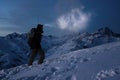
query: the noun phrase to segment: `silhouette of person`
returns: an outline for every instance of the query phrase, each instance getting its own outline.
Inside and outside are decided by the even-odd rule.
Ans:
[[[42,36],[43,30],[43,25],[42,24],[38,24],[36,29],[35,27],[34,30],[34,34],[32,38],[30,38],[30,41],[29,40],[28,38],[28,42],[29,42],[31,42],[29,43],[28,43],[30,47],[31,49],[31,53],[28,63],[28,65],[32,65],[33,62],[37,54],[39,53],[40,57],[38,63],[38,64],[42,64],[45,58],[45,54],[41,47],[40,43],[41,43]]]

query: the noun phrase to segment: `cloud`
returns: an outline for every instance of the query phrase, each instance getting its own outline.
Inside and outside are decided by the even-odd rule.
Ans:
[[[86,13],[81,10],[83,9],[74,8],[76,9],[72,9],[71,12],[70,12],[66,14],[61,15],[57,20],[58,21],[56,21],[58,26],[59,26],[60,29],[72,31],[80,31],[86,29],[87,26],[90,19],[91,15],[90,13]]]

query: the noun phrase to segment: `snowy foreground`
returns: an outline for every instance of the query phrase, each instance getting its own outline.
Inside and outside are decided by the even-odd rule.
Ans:
[[[75,51],[73,51],[69,53],[58,55],[60,54],[55,54],[52,56],[47,58],[43,64],[39,65],[36,64],[36,61],[33,66],[22,65],[14,68],[1,70],[0,73],[0,80],[120,80],[120,42],[113,42],[111,43],[110,43],[102,45],[96,47],[83,49]]]

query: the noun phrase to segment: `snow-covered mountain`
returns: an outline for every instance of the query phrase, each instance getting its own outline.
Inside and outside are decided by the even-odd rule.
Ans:
[[[0,37],[0,69],[4,69],[14,67],[22,64],[26,64],[27,63],[30,52],[30,49],[27,43],[27,35],[25,34],[11,33],[13,34],[8,34],[8,35],[4,37]],[[57,39],[55,37],[51,36],[44,36],[44,37],[43,41],[44,40],[42,44],[46,44],[48,45],[43,45],[44,51],[48,50],[48,49],[52,47],[50,46],[55,46],[53,45],[57,43],[53,42],[52,43],[53,39]]]
[[[115,33],[110,30],[109,28],[105,27],[106,28],[102,28],[93,33],[85,33],[79,34],[81,33],[68,35],[61,37],[47,36],[43,36],[42,42],[42,46],[46,54],[46,56],[47,58],[56,56],[62,56],[60,55],[65,54],[82,49],[87,48],[95,47],[95,46],[107,43],[113,42],[120,41],[120,34]],[[13,34],[8,34],[8,35],[4,37],[0,37],[0,42],[1,46],[0,47],[0,69],[7,68],[9,68],[21,65],[22,64],[26,64],[27,62],[30,51],[29,47],[27,43],[27,39],[26,34],[11,33]]]
[[[16,33],[12,33],[14,34],[10,34],[5,37],[0,37],[0,69],[14,67],[18,65],[20,65],[24,63],[26,63],[26,58],[27,60],[26,55],[27,49],[25,48],[29,46],[26,45],[26,39],[24,35],[19,35]]]
[[[59,42],[60,44],[56,46],[53,47],[47,51],[47,54],[51,55],[52,54],[59,54],[57,55],[61,54],[59,55],[63,54],[73,51],[75,51],[81,49],[88,48],[103,44],[117,41],[120,41],[120,34],[115,33],[110,30],[110,29],[106,27],[104,28],[98,29],[96,32],[92,33],[88,33],[88,32],[80,34],[81,33],[76,34],[72,34],[68,36],[69,35],[65,36],[64,36],[58,39],[57,41],[61,41],[61,43]]]
[[[8,34],[8,35],[4,37],[0,37],[0,46],[1,44],[0,49],[0,69],[2,69],[14,67],[22,64],[26,64],[27,63],[30,52],[30,49],[27,43],[27,34],[23,34],[13,33],[12,34]],[[50,35],[48,36],[43,36],[42,45],[42,46],[45,52],[51,48],[61,43],[62,42],[57,39],[59,38]]]

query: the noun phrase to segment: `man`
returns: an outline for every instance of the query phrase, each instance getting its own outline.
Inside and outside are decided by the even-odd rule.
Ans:
[[[28,43],[31,49],[31,53],[28,63],[28,65],[32,65],[33,62],[38,52],[40,56],[38,63],[38,64],[42,64],[44,60],[45,56],[44,51],[42,49],[40,44],[41,42],[43,30],[43,25],[42,24],[38,24],[37,27],[38,28],[33,28],[33,30],[32,34],[29,34],[29,36]]]

